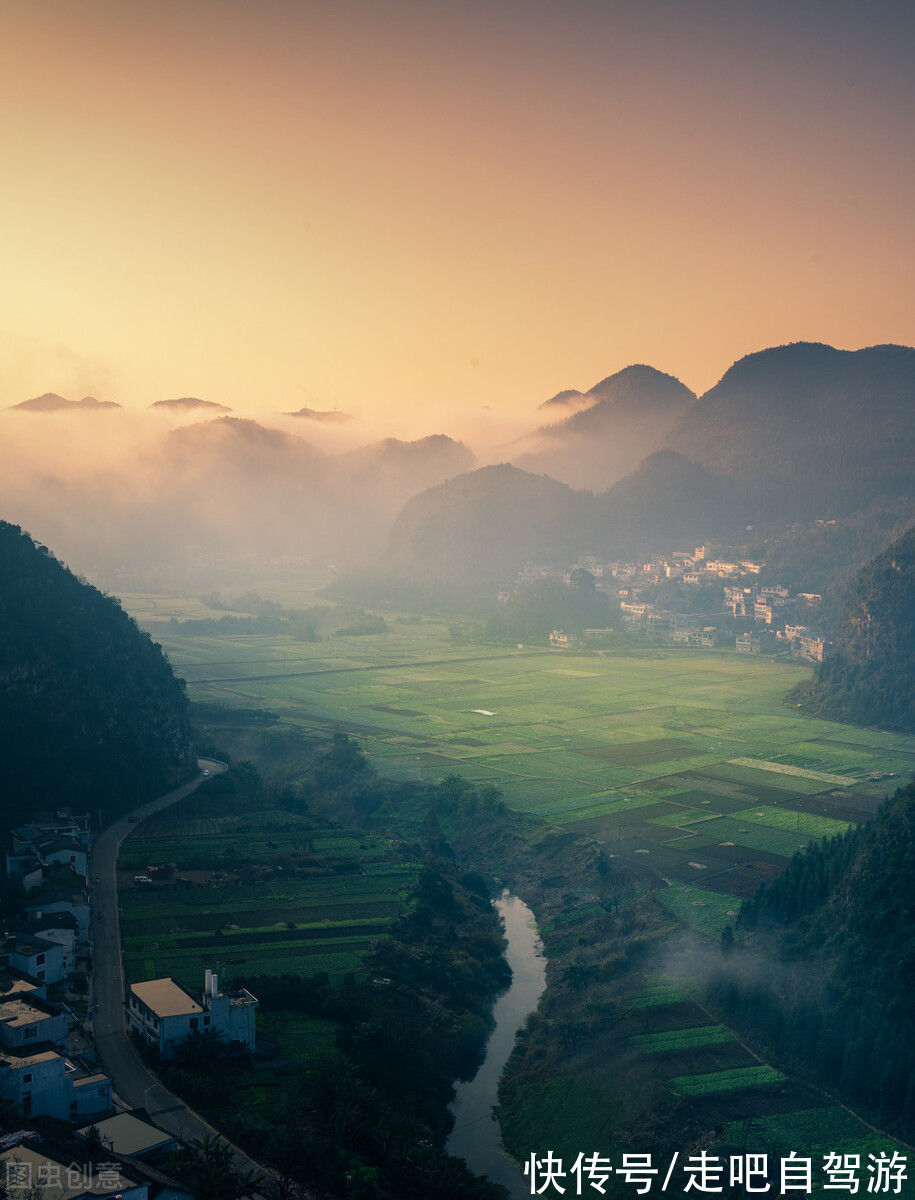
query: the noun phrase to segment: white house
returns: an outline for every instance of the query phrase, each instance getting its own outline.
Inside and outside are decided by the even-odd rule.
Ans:
[[[70,1022],[64,1012],[55,1012],[49,1007],[42,1007],[39,1000],[14,996],[0,1001],[0,1044],[4,1049],[21,1050],[42,1044],[44,1049],[50,1044],[66,1049]]]
[[[43,914],[29,920],[26,932],[60,944],[63,948],[64,968],[65,977],[71,975],[76,970],[76,946],[79,936],[79,927],[74,915],[66,911]]]
[[[55,834],[35,842],[35,851],[42,864],[49,867],[56,865],[68,866],[82,876],[87,876],[88,855],[86,847],[77,839],[71,836]]]
[[[50,1116],[66,1121],[70,1114],[70,1098],[65,1059],[54,1050],[47,1049],[31,1054],[14,1055],[7,1054],[0,1057],[0,1096],[12,1103],[23,1117]]]
[[[79,940],[86,936],[90,922],[91,909],[84,885],[84,880],[74,873],[67,871],[59,873],[55,872],[52,878],[44,880],[38,888],[30,892],[25,907],[25,911],[30,920],[42,918],[55,913],[71,913],[77,922]]]
[[[173,1057],[182,1041],[195,1032],[213,1031],[229,1042],[239,1042],[253,1053],[255,1046],[255,1012],[259,1001],[245,989],[227,994],[219,990],[217,975],[208,969],[205,973],[204,989],[199,1002],[169,977],[132,984],[129,989],[127,1009],[130,1028],[156,1047],[163,1059]]]
[[[41,1048],[32,1053],[16,1053],[9,1051],[0,1054],[0,1097],[12,1103],[23,1118],[48,1116],[63,1120],[77,1119],[109,1113],[111,1106],[110,1078],[102,1074],[87,1072],[51,1048]]]
[[[0,969],[8,967],[24,973],[37,981],[49,984],[60,982],[66,975],[64,963],[64,948],[60,943],[29,934],[15,934],[7,933],[0,938]]]

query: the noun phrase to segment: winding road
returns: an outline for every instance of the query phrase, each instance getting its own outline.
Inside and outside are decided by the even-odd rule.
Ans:
[[[187,797],[209,776],[225,772],[226,765],[214,760],[198,759],[199,776],[182,786],[134,810],[102,831],[93,846],[91,874],[94,881],[91,891],[92,902],[93,1026],[96,1051],[102,1066],[111,1079],[113,1092],[130,1108],[145,1108],[155,1125],[183,1141],[202,1138],[207,1135],[225,1138],[198,1114],[165,1088],[154,1073],[144,1064],[128,1035],[124,1003],[126,990],[121,943],[116,876],[118,855],[122,842],[139,821]],[[233,1145],[236,1168],[263,1178],[268,1172]]]

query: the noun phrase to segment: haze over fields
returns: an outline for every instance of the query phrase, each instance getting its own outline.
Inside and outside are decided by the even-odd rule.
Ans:
[[[468,443],[437,431],[411,440],[388,437],[369,440],[361,423],[275,414],[259,419],[221,412],[216,402],[192,397],[155,402],[152,409],[98,405],[45,395],[0,413],[7,462],[0,488],[1,510],[90,576],[114,583],[137,574],[163,583],[184,577],[189,565],[326,564],[488,587],[532,561],[564,566],[582,555],[628,555],[719,539],[731,542],[749,527],[767,532],[814,519],[854,521],[875,532],[915,517],[911,464],[915,441],[915,349],[882,345],[851,352],[813,343],[796,343],[751,354],[728,368],[714,387],[698,399],[676,379],[644,365],[621,369],[573,401],[575,411],[544,425],[557,406],[531,408],[527,435],[493,447],[484,434]]]

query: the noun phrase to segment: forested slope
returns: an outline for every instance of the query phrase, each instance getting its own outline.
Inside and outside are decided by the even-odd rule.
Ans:
[[[834,653],[818,668],[814,680],[796,691],[794,699],[817,716],[908,731],[915,729],[915,525],[857,573],[848,594],[836,636]]]
[[[64,805],[111,814],[130,808],[142,797],[158,794],[191,769],[190,735],[183,683],[175,678],[161,648],[137,627],[116,601],[83,582],[18,527],[0,521],[0,763],[4,824],[15,823],[34,810]]]
[[[737,920],[736,947],[711,991],[718,1005],[759,1044],[767,1046],[781,1063],[805,1072],[871,1112],[879,1121],[912,1138],[915,1128],[915,783],[888,799],[872,823],[798,852],[783,875],[743,904]]]

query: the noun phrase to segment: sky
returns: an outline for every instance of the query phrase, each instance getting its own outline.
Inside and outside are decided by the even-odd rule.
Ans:
[[[0,0],[0,249],[0,408],[48,390],[115,400],[137,411],[164,397],[196,395],[263,419],[302,406],[351,412],[362,422],[413,434],[528,419],[543,400],[564,387],[584,388],[630,363],[646,361],[702,393],[742,354],[790,340],[822,340],[843,347],[915,341],[913,291],[915,5],[891,3],[592,0],[432,0],[428,2],[272,0],[47,0],[42,5]]]

